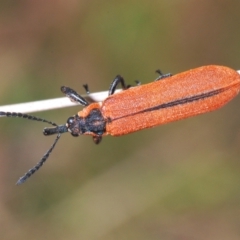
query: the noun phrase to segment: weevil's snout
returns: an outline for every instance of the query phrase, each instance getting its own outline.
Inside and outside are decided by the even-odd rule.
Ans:
[[[68,129],[66,125],[59,125],[59,126],[48,128],[44,128],[43,133],[44,135],[48,136],[50,135],[68,132]]]

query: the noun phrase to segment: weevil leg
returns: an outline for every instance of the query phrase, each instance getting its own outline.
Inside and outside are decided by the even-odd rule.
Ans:
[[[102,138],[103,137],[99,135],[95,135],[94,137],[93,135],[93,140],[95,144],[99,144],[101,142]]]
[[[126,84],[123,78],[119,75],[118,74],[111,84],[109,90],[109,96],[114,94],[115,91],[118,84],[121,84],[122,89],[125,90],[133,86],[129,84],[130,85],[126,85]],[[137,86],[141,85],[141,82],[139,80],[135,80],[135,82]]]
[[[111,84],[109,90],[109,96],[113,94],[114,94],[115,91],[118,84],[121,84],[122,89],[125,90],[129,88],[130,86],[125,84],[125,82],[123,78],[124,77],[122,77],[119,75],[117,75]]]
[[[83,87],[88,95],[89,94],[90,94],[89,88],[88,84],[84,84]]]
[[[158,78],[155,79],[155,81],[156,81],[166,78],[170,77],[173,75],[171,73],[163,74],[159,68],[157,71],[156,69],[156,73],[160,74],[159,75]]]
[[[135,80],[136,85],[139,86],[141,85],[141,81],[137,80]]]
[[[81,96],[75,91],[72,89],[68,87],[63,86],[62,85],[61,90],[70,100],[74,102],[79,103],[84,106],[88,106],[89,104],[86,99]]]

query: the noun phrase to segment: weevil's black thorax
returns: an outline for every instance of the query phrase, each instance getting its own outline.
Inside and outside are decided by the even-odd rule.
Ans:
[[[106,130],[106,122],[101,113],[99,109],[92,109],[90,113],[87,117],[80,117],[77,115],[73,116],[75,117],[70,117],[67,122],[67,126],[69,131],[70,131],[73,136],[78,136],[84,134],[96,135],[101,136]]]

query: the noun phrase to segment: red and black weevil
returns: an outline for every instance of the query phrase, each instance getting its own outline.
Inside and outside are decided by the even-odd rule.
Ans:
[[[159,72],[160,76],[154,82],[136,87],[130,87],[126,85],[122,77],[118,75],[110,85],[109,96],[102,102],[93,103],[89,104],[86,100],[73,90],[67,87],[62,87],[61,91],[73,101],[79,103],[84,106],[83,110],[77,113],[75,116],[68,118],[67,123],[63,125],[58,125],[52,122],[26,114],[18,113],[0,112],[0,116],[13,117],[22,117],[31,120],[42,121],[50,124],[54,126],[53,128],[45,128],[43,131],[44,135],[58,134],[52,146],[37,164],[18,180],[17,184],[23,183],[35,172],[40,168],[47,159],[58,141],[62,133],[69,132],[74,136],[84,135],[88,135],[92,136],[95,143],[98,144],[104,135],[120,136],[148,128],[197,115],[215,110],[223,106],[236,96],[239,92],[240,88],[240,77],[239,73],[232,69],[222,66],[209,65],[190,70],[173,76],[169,74],[164,75]],[[124,91],[114,94],[116,88],[119,83]],[[157,80],[168,77],[162,82]],[[88,91],[86,84],[84,88]]]

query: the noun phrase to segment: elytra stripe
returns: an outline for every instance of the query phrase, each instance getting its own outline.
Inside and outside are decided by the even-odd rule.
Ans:
[[[154,111],[166,108],[174,107],[175,106],[189,103],[211,97],[223,92],[229,89],[231,87],[225,87],[227,88],[223,88],[200,94],[192,96],[185,98],[180,99],[170,102],[162,104],[159,105],[154,107],[148,108],[138,112],[131,114],[112,119],[110,120],[112,121],[127,117],[143,113]]]

